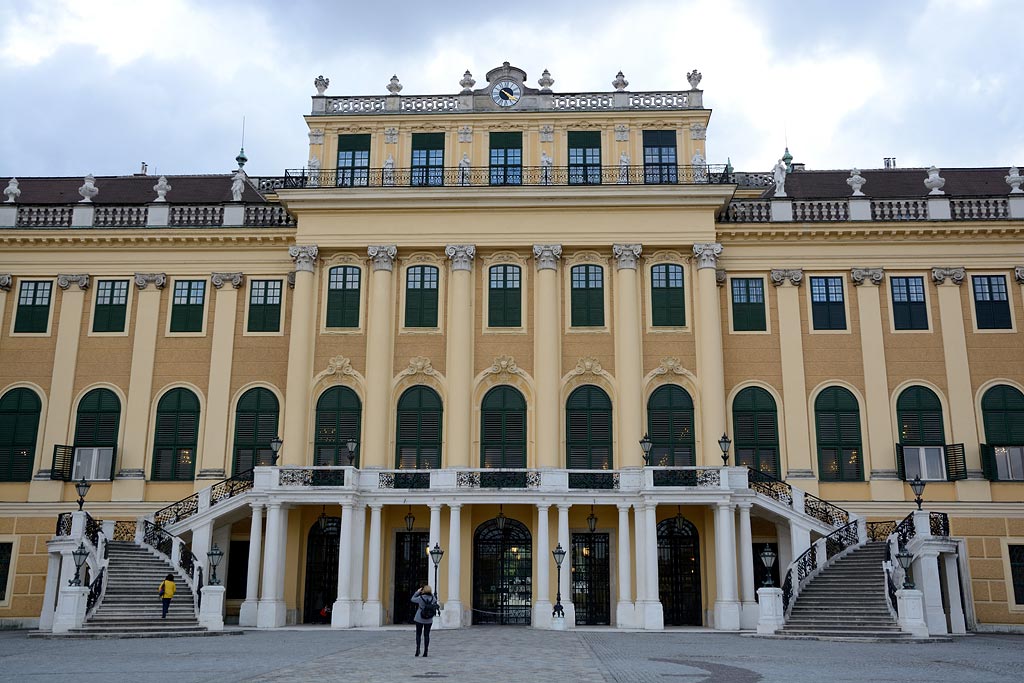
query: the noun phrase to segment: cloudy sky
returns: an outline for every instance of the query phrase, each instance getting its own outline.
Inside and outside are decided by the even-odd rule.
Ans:
[[[616,70],[624,71],[631,91],[687,89],[685,73],[695,67],[703,73],[704,104],[714,110],[706,144],[708,161],[722,164],[729,156],[737,170],[767,170],[787,143],[795,157],[811,168],[873,168],[892,155],[900,166],[1007,166],[1024,164],[1024,66],[1020,63],[1021,13],[1015,0],[774,0],[770,2],[734,0],[520,0],[516,2],[393,0],[386,2],[304,0],[3,0],[0,27],[0,176],[131,174],[146,160],[152,173],[226,172],[232,168],[246,118],[245,146],[252,175],[276,175],[305,163],[308,142],[302,114],[309,113],[313,79],[321,73],[332,80],[328,95],[381,94],[393,72],[401,78],[405,94],[454,93],[467,67],[481,84],[484,72],[506,60],[526,70],[531,86],[547,67],[559,92],[608,91]]]

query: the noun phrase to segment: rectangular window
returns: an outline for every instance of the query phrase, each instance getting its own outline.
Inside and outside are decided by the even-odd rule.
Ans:
[[[678,182],[676,139],[676,130],[643,130],[644,158],[644,182],[648,184],[673,184]]]
[[[282,282],[278,280],[250,280],[249,312],[247,330],[249,332],[278,332],[280,328],[282,293]]]
[[[330,268],[327,301],[327,312],[326,327],[331,328],[355,328],[359,326],[360,286],[361,272],[359,268],[351,266]]]
[[[890,284],[893,306],[894,326],[895,330],[928,330],[928,321],[923,277],[890,277]]]
[[[407,269],[407,281],[405,315],[405,326],[430,328],[438,326],[438,268],[431,266],[414,266]]]
[[[734,331],[767,331],[766,321],[764,291],[764,281],[760,278],[736,278],[731,280],[733,327]]]
[[[112,478],[113,457],[114,449],[110,447],[76,447],[72,472],[72,480],[77,481],[84,477],[88,480],[108,480]]]
[[[977,324],[977,329],[1012,329],[1006,280],[1005,276],[972,276]]]
[[[655,265],[651,270],[652,282],[652,322],[654,327],[667,326],[685,326],[685,307],[682,266],[671,264]]]
[[[0,543],[0,603],[8,599],[8,592],[9,578],[13,548],[13,543]]]
[[[576,327],[602,327],[604,323],[603,267],[596,265],[573,266],[571,273],[571,326]]]
[[[1024,447],[1018,446],[994,446],[993,451],[998,480],[1001,481],[1017,481],[1024,480]]]
[[[52,288],[52,281],[21,281],[19,291],[19,296],[14,331],[16,333],[43,333],[47,331]]]
[[[945,448],[941,446],[911,446],[903,445],[905,476],[905,481],[911,481],[919,475],[922,480],[931,481],[947,481],[945,462]]]
[[[370,134],[346,134],[339,136],[338,146],[337,185],[341,187],[367,186],[369,177],[369,166]]]
[[[125,326],[129,282],[121,280],[98,280],[93,323],[93,332],[124,332]]]
[[[170,332],[201,332],[203,328],[205,293],[206,282],[202,280],[181,280],[175,282],[172,305]]]
[[[416,186],[443,186],[444,149],[445,133],[412,133],[412,148],[411,185]]]
[[[518,132],[490,132],[490,185],[522,185],[522,134]]]
[[[522,323],[521,318],[521,270],[519,266],[511,265],[491,266],[489,273],[488,327],[520,327]]]
[[[810,277],[812,308],[813,330],[846,330],[846,319],[844,301],[843,282],[841,277]]]
[[[1008,545],[1008,549],[1010,562],[1010,570],[1014,593],[1014,601],[1016,605],[1024,605],[1024,545]]]
[[[568,131],[568,184],[601,184],[601,133],[597,131]]]

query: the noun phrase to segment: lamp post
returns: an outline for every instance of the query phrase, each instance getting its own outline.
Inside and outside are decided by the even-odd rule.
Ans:
[[[496,519],[496,524],[498,528],[499,532],[503,532],[505,528],[507,520],[506,516],[503,513],[503,504],[499,504],[499,514]]]
[[[677,514],[674,518],[674,525],[676,533],[682,533],[684,530],[686,521],[684,517],[681,512],[681,506],[677,504]]]
[[[642,439],[639,441],[642,451],[643,458],[645,465],[650,466],[650,452],[653,444],[647,433],[645,433]]]
[[[92,485],[83,477],[79,482],[75,484],[76,491],[79,497],[77,502],[79,507],[79,511],[82,511],[86,496]]]
[[[410,504],[407,514],[404,518],[406,528],[408,532],[412,532],[415,524],[415,518],[411,510],[411,506]]]
[[[272,453],[272,465],[276,466],[279,457],[279,453],[281,449],[283,444],[283,440],[279,436],[275,436],[270,442],[270,446]]]
[[[327,532],[328,527],[329,523],[329,519],[326,514],[324,506],[326,505],[322,506],[322,510],[321,514],[318,518],[317,522],[320,533],[323,534]]]
[[[89,552],[84,546],[84,542],[80,542],[79,547],[72,552],[72,554],[75,566],[75,573],[72,579],[69,580],[69,586],[82,586],[81,577],[81,569],[84,565],[87,559]]]
[[[558,542],[556,547],[552,552],[557,568],[557,583],[556,602],[553,609],[552,617],[559,617],[564,618],[564,609],[561,603],[560,583],[560,574],[561,568],[566,552]]]
[[[349,464],[350,467],[354,465],[354,462],[356,451],[358,444],[354,438],[350,438],[347,442],[346,446],[347,448]]]
[[[732,441],[725,432],[718,442],[722,452],[723,466],[728,466],[728,454]]]
[[[926,482],[921,480],[920,476],[918,474],[910,484],[911,488],[915,496],[915,502],[919,511],[921,511],[923,500],[922,495],[926,485]]]
[[[896,555],[897,560],[904,571],[904,578],[902,588],[905,590],[914,589],[915,585],[912,580],[911,567],[913,559],[913,555],[907,551],[906,546],[901,546],[899,551]]]
[[[436,541],[434,547],[428,552],[434,565],[434,593],[435,599],[437,599],[438,585],[438,571],[439,565],[444,555],[444,551]]]
[[[207,554],[211,568],[209,580],[209,584],[214,586],[220,584],[220,581],[217,577],[216,570],[224,556],[224,552],[219,549],[218,545],[214,543],[211,549]]]
[[[595,532],[598,519],[594,513],[594,506],[592,504],[590,513],[587,518],[587,523],[589,531],[592,535]]]
[[[774,585],[771,571],[777,558],[777,553],[770,545],[766,543],[760,554],[760,558],[766,571],[762,586],[770,589]]]

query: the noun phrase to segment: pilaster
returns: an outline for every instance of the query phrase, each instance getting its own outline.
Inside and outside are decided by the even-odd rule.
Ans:
[[[616,375],[619,396],[618,405],[618,433],[617,438],[620,467],[643,467],[642,452],[638,445],[643,433],[643,364],[642,331],[637,265],[642,249],[641,244],[614,244],[613,254],[616,264],[614,295],[614,347]]]
[[[366,352],[366,402],[364,418],[364,438],[366,442],[361,450],[364,467],[386,467],[388,463],[388,446],[390,442],[388,431],[392,376],[394,324],[394,307],[392,287],[393,277],[393,266],[397,251],[395,245],[371,245],[366,249],[372,263],[367,315]]]
[[[470,467],[470,446],[472,403],[473,365],[473,292],[472,265],[475,255],[474,244],[447,245],[445,252],[451,263],[450,304],[447,320],[448,325],[446,371],[448,382],[447,421],[447,466],[452,467]]]
[[[561,300],[557,270],[562,251],[561,244],[537,244],[532,246],[537,268],[537,279],[535,303],[534,363],[535,369],[534,376],[537,388],[536,407],[537,424],[535,465],[542,468],[558,468],[561,464],[560,420],[561,410],[559,392],[559,384],[561,377],[561,333],[560,312]]]
[[[312,377],[313,348],[316,329],[315,319],[316,287],[314,272],[318,256],[318,247],[314,245],[290,246],[288,253],[295,263],[296,281],[292,299],[292,309],[289,342],[283,442],[281,453],[282,464],[300,465],[307,464],[307,451],[312,435],[307,425]]]
[[[697,464],[712,465],[720,462],[721,454],[717,440],[727,429],[721,311],[716,271],[723,249],[720,243],[702,243],[693,245],[693,252],[697,261],[697,306],[695,327],[697,331],[697,358],[700,376],[701,394],[701,458]]]
[[[0,273],[0,320],[2,320],[5,312],[7,297],[12,285],[13,277],[11,273]],[[4,335],[0,335],[0,348],[2,348]]]

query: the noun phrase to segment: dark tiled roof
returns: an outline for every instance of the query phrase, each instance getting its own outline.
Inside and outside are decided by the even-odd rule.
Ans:
[[[930,191],[923,184],[928,174],[926,168],[886,169],[861,170],[859,174],[867,180],[861,191],[869,198],[903,198],[926,197]],[[940,170],[940,176],[946,180],[943,190],[949,196],[1007,196],[1010,190],[1004,179],[1008,172],[1008,168],[952,168]],[[786,180],[785,189],[788,197],[794,199],[817,199],[846,198],[852,196],[852,191],[845,181],[850,175],[850,170],[805,170],[791,172]],[[774,194],[774,185],[761,194],[763,198],[771,198]]]
[[[167,202],[173,204],[213,204],[232,201],[232,175],[217,175],[165,176],[172,189],[166,196]],[[154,201],[157,195],[152,186],[157,184],[160,176],[144,175],[127,176],[97,176],[94,182],[100,193],[91,201],[96,205],[113,204],[144,204]],[[83,178],[67,177],[18,177],[21,193],[16,203],[37,205],[58,204],[65,205],[79,202],[82,198],[77,189],[83,185]],[[264,197],[247,181],[241,200],[248,203],[265,203]],[[0,178],[0,193],[7,187],[10,178]],[[7,198],[0,195],[0,203]]]

